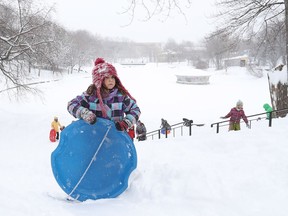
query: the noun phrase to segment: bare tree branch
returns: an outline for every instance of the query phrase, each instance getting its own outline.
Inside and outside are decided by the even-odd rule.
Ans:
[[[178,0],[143,0],[139,1],[135,0],[130,0],[130,2],[126,8],[125,8],[121,14],[129,14],[130,18],[129,22],[126,26],[131,24],[135,18],[137,12],[142,11],[144,12],[143,18],[141,15],[141,21],[148,21],[154,17],[158,16],[162,16],[161,21],[166,21],[170,16],[171,18],[172,12],[177,12],[177,13],[182,15],[185,21],[187,22],[186,13],[185,15],[184,8],[188,9],[191,6],[192,2],[191,0],[180,1]]]

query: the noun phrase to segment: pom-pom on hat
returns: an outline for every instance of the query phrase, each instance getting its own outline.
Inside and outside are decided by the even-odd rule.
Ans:
[[[118,87],[118,90],[124,94],[128,95],[129,97],[135,101],[136,101],[125,88],[122,84],[119,78],[116,70],[114,66],[111,64],[107,62],[102,58],[97,58],[94,63],[94,67],[92,71],[92,81],[96,88],[96,93],[99,100],[102,112],[105,118],[107,115],[107,113],[105,108],[104,107],[104,106],[101,94],[101,89],[104,79],[109,76],[113,76],[114,77],[116,82],[116,86]]]
[[[243,102],[240,100],[238,100],[236,104],[236,106],[243,106]]]

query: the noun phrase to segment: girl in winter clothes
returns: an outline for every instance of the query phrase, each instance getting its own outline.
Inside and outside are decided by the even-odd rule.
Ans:
[[[54,117],[54,119],[51,124],[51,128],[55,130],[56,132],[56,140],[59,140],[59,129],[63,130],[61,129],[63,128],[58,120],[58,117]]]
[[[225,119],[230,117],[229,124],[229,131],[232,130],[236,130],[234,131],[240,130],[240,122],[241,118],[243,119],[246,124],[246,125],[249,129],[249,126],[247,118],[243,109],[243,103],[240,99],[236,104],[236,107],[232,108],[228,114],[225,116],[220,118]]]
[[[114,121],[117,129],[121,131],[126,131],[130,128],[136,123],[139,118],[141,112],[139,108],[136,103],[136,101],[125,88],[122,84],[113,65],[109,64],[105,60],[101,58],[97,58],[94,63],[94,67],[92,71],[92,80],[93,84],[90,85],[85,92],[68,102],[68,112],[76,118],[81,119],[90,124],[94,124],[97,120],[98,117],[108,119]]]

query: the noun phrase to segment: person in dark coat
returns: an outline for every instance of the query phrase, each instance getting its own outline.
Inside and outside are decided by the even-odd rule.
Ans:
[[[143,141],[147,139],[146,134],[147,131],[145,126],[144,123],[142,123],[139,119],[136,124],[136,133],[138,141]]]
[[[161,127],[161,133],[163,134],[167,134],[165,133],[169,134],[171,130],[171,128],[170,124],[167,122],[168,121],[162,118],[161,120],[161,124],[160,129]]]

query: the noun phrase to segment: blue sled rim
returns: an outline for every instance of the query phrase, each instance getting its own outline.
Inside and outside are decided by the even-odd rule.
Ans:
[[[113,122],[105,119],[98,118],[96,124],[90,125],[81,120],[73,122],[62,131],[59,144],[55,150],[51,153],[51,164],[53,174],[57,182],[64,192],[71,197],[79,201],[84,201],[88,199],[95,200],[105,198],[114,198],[120,195],[127,189],[129,177],[132,172],[137,166],[137,153],[133,142],[126,132],[117,131]]]

